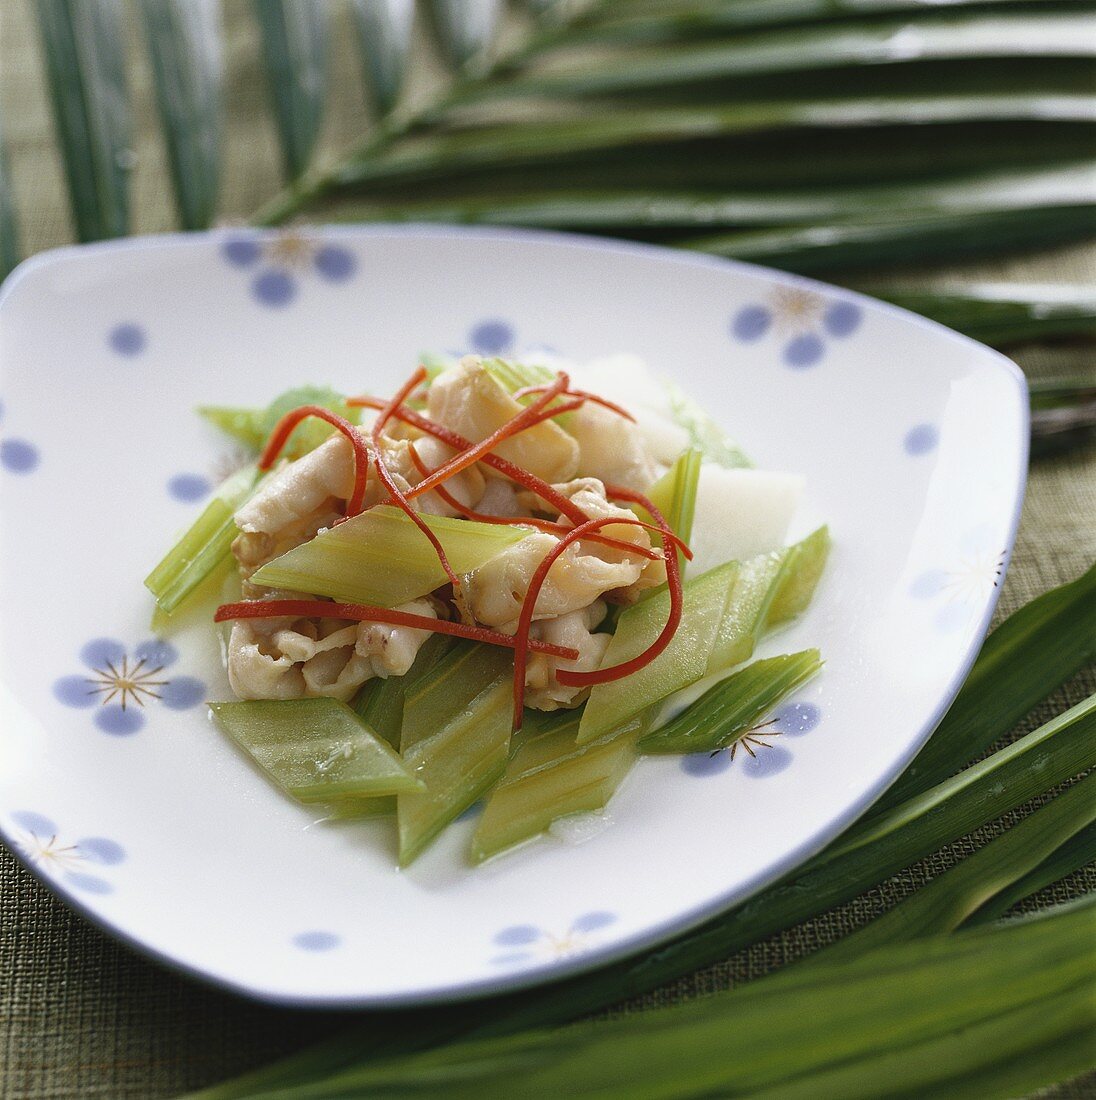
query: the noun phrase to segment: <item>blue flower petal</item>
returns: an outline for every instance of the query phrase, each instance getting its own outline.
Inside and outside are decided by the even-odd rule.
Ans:
[[[258,240],[252,237],[239,236],[230,239],[221,244],[221,254],[232,266],[243,267],[251,266],[259,260],[261,253],[261,246]]]
[[[175,662],[178,657],[178,652],[169,642],[157,638],[153,638],[139,644],[134,651],[135,658],[139,661],[144,661],[147,668],[164,668]]]
[[[47,839],[57,835],[59,831],[58,827],[53,820],[37,812],[24,810],[14,812],[11,817],[18,827],[41,839]]]
[[[0,439],[0,465],[12,473],[23,474],[29,473],[36,469],[40,461],[40,455],[38,449],[32,444],[26,440],[11,438]]]
[[[321,277],[332,282],[343,282],[351,278],[357,270],[357,261],[353,253],[341,246],[331,244],[327,244],[320,247],[316,252],[314,258],[314,266]]]
[[[947,573],[941,569],[933,569],[927,571],[916,578],[910,586],[910,594],[919,599],[931,599],[942,592],[947,582]]]
[[[498,319],[491,319],[479,323],[472,328],[470,335],[470,342],[475,351],[484,355],[498,355],[511,348],[515,339],[514,329],[506,322]]]
[[[296,297],[297,291],[296,281],[288,273],[278,270],[268,270],[261,273],[252,281],[251,292],[256,299],[263,304],[275,308],[285,307]]]
[[[65,882],[78,889],[88,893],[103,895],[113,892],[114,887],[107,881],[97,876],[80,872],[67,872],[62,876]]]
[[[148,342],[147,334],[139,325],[129,322],[116,325],[108,334],[108,343],[112,350],[122,356],[129,358],[135,357],[145,350]]]
[[[850,335],[859,327],[863,315],[861,307],[853,302],[845,301],[841,301],[830,304],[823,316],[823,326],[829,334],[837,338],[844,338]]]
[[[683,756],[681,760],[681,767],[686,774],[697,777],[706,777],[723,773],[728,770],[731,764],[730,752],[724,749],[714,753],[708,752],[695,753]]]
[[[614,913],[606,911],[592,911],[581,915],[575,919],[571,926],[570,932],[588,933],[605,927],[615,922],[617,918]]]
[[[512,952],[492,957],[489,962],[493,965],[500,966],[511,965],[531,959],[534,956],[529,952]]]
[[[797,370],[811,368],[823,358],[825,347],[820,337],[813,333],[804,333],[795,337],[786,344],[782,353],[783,362],[789,367]]]
[[[939,431],[933,424],[927,423],[917,424],[907,432],[903,440],[903,448],[911,456],[920,456],[931,452],[937,447],[939,440]]]
[[[765,335],[771,326],[773,318],[771,310],[763,306],[757,305],[751,305],[742,308],[733,316],[730,328],[731,334],[740,341],[751,342],[758,340]]]
[[[101,696],[96,693],[96,685],[87,678],[82,676],[66,676],[55,681],[53,685],[53,694],[58,701],[67,706],[79,708],[88,708],[100,701]]]
[[[212,489],[212,482],[203,475],[191,473],[177,474],[168,480],[167,487],[168,493],[175,499],[183,502],[190,503],[200,500],[209,494]]]
[[[541,929],[531,925],[515,925],[503,929],[494,936],[494,942],[502,946],[522,946],[534,943],[542,937]]]
[[[341,945],[341,939],[338,935],[328,931],[318,930],[311,930],[296,934],[292,939],[294,945],[303,950],[313,952],[323,952],[331,950]]]
[[[741,761],[743,772],[751,778],[765,778],[779,773],[789,766],[792,761],[793,757],[789,751],[777,746],[769,748],[761,747],[755,749],[755,757],[743,752],[736,753],[736,761]]]
[[[144,725],[144,717],[137,707],[130,706],[125,709],[119,704],[112,703],[102,707],[97,711],[94,721],[96,726],[105,733],[117,736],[127,736],[137,733]]]
[[[190,677],[176,677],[158,689],[158,693],[163,704],[172,709],[180,710],[192,707],[203,701],[206,694],[206,686],[203,681]]]
[[[121,845],[111,839],[100,837],[88,837],[77,840],[76,845],[78,854],[83,858],[91,862],[104,865],[117,865],[125,860],[125,850]]]
[[[126,649],[122,642],[111,638],[97,638],[88,642],[80,651],[80,658],[90,669],[99,670],[107,669],[109,665],[114,665],[117,669],[126,656]]]
[[[782,734],[801,735],[809,732],[816,728],[821,718],[821,710],[816,704],[808,702],[798,702],[785,705],[777,714],[775,720],[775,725]]]

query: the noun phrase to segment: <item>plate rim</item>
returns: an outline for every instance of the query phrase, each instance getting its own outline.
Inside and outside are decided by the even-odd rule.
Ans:
[[[314,223],[305,228],[329,238],[421,238],[498,240],[516,244],[557,243],[581,250],[607,251],[625,257],[646,257],[717,272],[739,272],[840,295],[978,353],[987,369],[999,370],[1013,385],[1018,415],[1011,428],[1016,461],[1010,478],[1012,509],[1008,520],[1005,565],[999,584],[986,595],[971,642],[967,645],[929,719],[907,744],[894,765],[832,819],[745,884],[653,926],[570,958],[551,960],[511,973],[490,974],[462,982],[420,987],[412,991],[365,994],[310,994],[262,987],[177,958],[164,949],[138,938],[95,910],[60,880],[45,875],[27,858],[0,817],[0,837],[19,863],[41,884],[76,914],[140,955],[189,978],[258,1003],[286,1008],[328,1010],[395,1009],[460,1003],[552,984],[632,957],[690,931],[741,904],[812,857],[862,815],[893,784],[935,731],[964,683],[982,647],[1011,563],[1026,490],[1030,437],[1030,414],[1026,376],[1016,363],[1002,353],[930,319],[870,295],[807,276],[749,262],[665,246],[562,231],[437,223],[373,223],[356,225]],[[90,255],[167,250],[225,238],[232,233],[244,231],[261,236],[277,235],[278,228],[225,227],[196,231],[164,233],[61,246],[35,254],[21,262],[0,285],[0,333],[4,324],[4,309],[24,282],[68,261]]]

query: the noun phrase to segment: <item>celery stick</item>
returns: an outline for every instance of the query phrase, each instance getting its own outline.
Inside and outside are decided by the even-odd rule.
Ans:
[[[822,667],[819,650],[811,649],[798,653],[759,660],[722,680],[697,699],[683,712],[664,726],[639,739],[639,751],[647,753],[685,753],[713,751],[726,746],[759,723],[782,698],[816,674]]]
[[[428,675],[424,675],[408,688],[404,703],[400,745],[405,753],[414,745],[428,738],[461,715],[481,693],[504,677],[512,677],[513,659],[510,650],[471,641],[459,641],[452,645],[443,659],[437,662]]]
[[[652,704],[698,680],[706,674],[714,640],[722,619],[730,590],[738,573],[738,563],[726,563],[684,583],[683,616],[677,631],[667,648],[650,664],[623,679],[593,687],[580,724],[579,743],[589,741],[623,724]],[[640,654],[656,639],[666,622],[669,610],[669,592],[663,590],[629,608],[621,615],[617,629],[602,661],[602,668],[619,664]]]
[[[401,743],[401,728],[407,691],[428,675],[454,645],[454,639],[441,634],[433,634],[422,644],[410,669],[402,676],[376,677],[365,684],[352,704],[355,711],[369,727],[398,751]]]
[[[822,526],[790,549],[788,561],[782,571],[772,603],[768,613],[767,625],[776,625],[797,616],[809,605],[829,554],[831,543],[828,527]]]
[[[687,543],[692,533],[703,452],[695,447],[682,452],[668,470],[652,487],[648,495],[651,501],[665,517],[673,531]],[[679,565],[684,575],[689,563],[681,552],[677,550]]]
[[[346,821],[362,820],[395,815],[397,807],[397,798],[394,794],[374,797],[341,799],[322,806],[317,805],[317,809],[323,809],[324,813],[322,820],[339,822]]]
[[[303,405],[319,405],[332,411],[355,424],[360,421],[361,409],[347,407],[345,396],[327,387],[305,386],[283,392],[264,408],[252,408],[207,406],[199,407],[197,411],[206,420],[252,449],[259,450],[281,418],[290,411]],[[332,433],[333,427],[314,418],[301,423],[294,431],[282,451],[283,458],[296,459],[314,449]]]
[[[336,600],[392,607],[420,597],[443,585],[447,579],[436,552],[421,530],[399,509],[384,504],[346,520],[261,567],[252,578],[257,584],[331,597]],[[454,570],[459,574],[472,571],[529,533],[524,529],[423,514],[422,518],[439,539]]]
[[[707,460],[728,468],[747,467],[752,465],[742,451],[731,442],[717,423],[698,403],[673,383],[664,383],[669,398],[672,418],[689,433],[691,446],[699,448]]]
[[[445,726],[405,750],[404,759],[406,765],[426,789],[420,793],[401,793],[398,798],[399,863],[408,866],[446,825],[472,804],[496,782],[503,772],[508,756],[512,715],[511,677],[503,676],[470,701]]]
[[[555,380],[555,372],[545,366],[521,363],[497,358],[483,359],[483,366],[492,377],[510,394],[527,387],[549,384]]]
[[[596,811],[604,807],[635,761],[635,736],[621,736],[572,749],[553,760],[544,760],[537,766],[513,778],[505,778],[490,795],[471,842],[471,857],[478,863],[508,848],[540,835],[559,818],[579,813]],[[556,738],[555,733],[548,733],[545,738]]]
[[[292,700],[255,700],[209,704],[219,726],[292,796],[303,803],[413,791],[422,787],[392,748],[373,733],[347,705],[331,698],[311,698]]]
[[[160,608],[169,613],[174,611],[230,553],[231,544],[238,532],[233,518],[236,511],[253,492],[261,476],[254,465],[248,465],[229,478],[193,524],[145,580],[145,584],[154,596]]]
[[[749,659],[758,638],[766,627],[780,624],[804,610],[810,601],[825,563],[830,544],[828,529],[823,526],[796,545],[752,558],[742,563],[713,644],[707,672],[712,675]]]
[[[167,637],[183,627],[200,619],[207,625],[217,604],[240,599],[240,582],[235,561],[231,554],[225,554],[208,574],[173,611],[166,611],[158,604],[154,604],[150,625],[151,631],[159,637]]]

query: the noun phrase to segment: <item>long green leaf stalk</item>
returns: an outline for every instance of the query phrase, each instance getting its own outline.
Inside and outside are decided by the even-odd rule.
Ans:
[[[581,1097],[630,1100],[722,1096],[839,1097],[849,1100],[878,1097],[882,1081],[891,1095],[1009,1097],[1089,1068],[1096,958],[1091,946],[1095,910],[1090,902],[1008,925],[874,950],[849,962],[834,961],[790,970],[745,987],[675,1007],[559,1030],[543,1030],[470,1041],[347,1069],[327,1080],[252,1091],[250,1096],[267,1100],[317,1100],[351,1096],[481,1098],[521,1096],[531,1098]]]
[[[223,45],[221,40],[219,0],[141,0],[140,9],[153,72],[157,103],[166,140],[179,219],[183,229],[208,228],[216,215],[222,138],[221,91]]]
[[[0,109],[0,280],[1,282],[20,260],[20,251],[12,188],[3,123],[3,113]]]
[[[856,826],[804,869],[683,937],[652,952],[528,994],[518,994],[462,1007],[417,1012],[413,1029],[398,1013],[375,1017],[291,1059],[201,1094],[207,1100],[220,1100],[261,1094],[265,1088],[306,1081],[385,1054],[427,1047],[459,1037],[489,1037],[528,1027],[556,1024],[605,1007],[724,958],[746,945],[852,898],[916,860],[1090,767],[1096,760],[1096,701],[1090,700],[979,764],[972,766],[924,797],[896,808],[883,825],[877,816],[878,843],[858,843]],[[943,778],[980,750],[981,742],[1001,736],[1024,713],[1090,655],[1093,632],[1084,628],[1092,611],[1096,566],[1084,579],[1035,599],[995,632],[953,707],[958,726],[939,729],[950,761]],[[1038,660],[1052,633],[1061,640],[1046,664]],[[1031,661],[1039,666],[1012,691],[1016,672]],[[987,720],[972,729],[970,715],[985,714]],[[999,697],[1016,695],[1006,704]]]
[[[76,233],[81,242],[126,235],[129,224],[129,172],[132,165],[131,123],[126,84],[121,0],[84,0],[79,4],[63,0],[35,0],[34,7],[42,43],[55,127],[62,154]]]

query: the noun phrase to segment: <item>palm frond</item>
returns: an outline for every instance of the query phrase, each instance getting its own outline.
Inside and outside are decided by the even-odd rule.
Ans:
[[[414,10],[413,0],[352,0],[351,10],[353,14],[363,65],[366,83],[371,90],[375,106],[382,115],[391,111],[398,98],[405,74]]]
[[[499,0],[421,0],[421,9],[432,39],[442,56],[453,69],[458,69],[486,46],[493,36],[500,9]]]
[[[329,46],[331,9],[326,0],[253,0],[260,28],[265,71],[281,143],[285,175],[288,180],[298,179],[308,167],[322,125],[329,75]]]
[[[3,122],[3,114],[0,110],[0,280],[1,282],[20,260],[20,252],[18,231]]]
[[[209,226],[216,215],[222,138],[221,99],[223,52],[220,22],[221,0],[140,0],[140,10],[152,67],[158,108],[168,151],[176,202],[182,228],[197,229]]]
[[[131,123],[126,80],[121,0],[35,0],[34,10],[42,43],[54,122],[62,154],[76,233],[81,242],[125,235],[129,224],[129,172],[134,158],[130,147]]]

